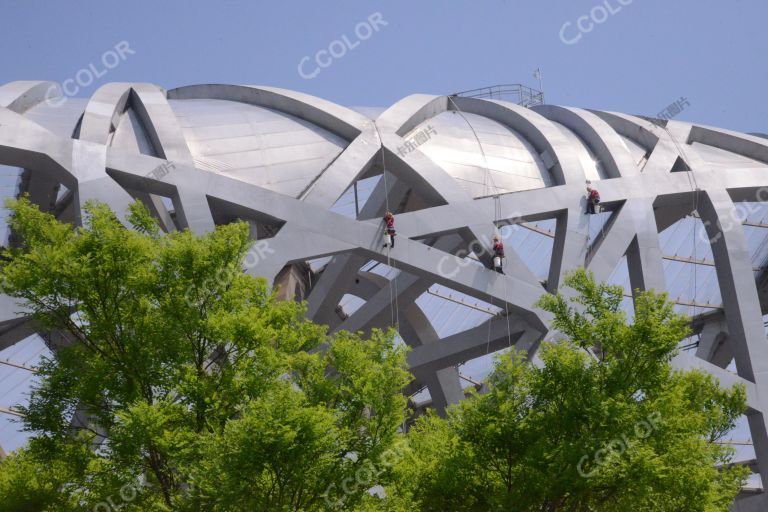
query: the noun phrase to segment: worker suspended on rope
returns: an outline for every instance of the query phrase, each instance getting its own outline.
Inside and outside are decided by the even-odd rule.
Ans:
[[[383,247],[388,247],[394,248],[395,243],[395,239],[396,233],[394,223],[394,216],[391,212],[387,212],[384,217],[385,226],[384,235],[384,242]]]
[[[587,214],[596,214],[596,207],[600,202],[600,196],[599,192],[595,189],[588,185],[587,188]]]
[[[504,248],[503,244],[498,235],[493,235],[493,251],[494,255],[492,263],[492,269],[499,273],[504,274],[502,268],[504,256]]]

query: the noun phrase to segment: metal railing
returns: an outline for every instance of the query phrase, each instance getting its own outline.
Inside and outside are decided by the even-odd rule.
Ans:
[[[520,84],[501,84],[459,92],[452,94],[452,96],[457,96],[473,98],[495,99],[513,102],[525,107],[529,107],[544,104],[544,95],[542,91]]]

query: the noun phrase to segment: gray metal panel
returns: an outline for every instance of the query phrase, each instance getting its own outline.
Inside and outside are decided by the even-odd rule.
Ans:
[[[721,169],[725,171],[736,168],[743,168],[768,169],[768,164],[752,158],[710,145],[698,142],[694,142],[690,145],[704,161],[714,169]]]
[[[155,151],[146,130],[138,116],[133,109],[128,109],[122,116],[119,121],[117,128],[110,138],[108,143],[115,147],[147,155],[155,155]]]
[[[80,220],[80,207],[86,199],[106,201],[122,215],[131,198],[126,190],[170,197],[185,226],[199,233],[212,229],[211,203],[230,216],[276,219],[285,223],[276,236],[265,241],[270,250],[249,272],[272,280],[286,264],[334,256],[314,289],[334,299],[328,303],[310,295],[310,311],[322,318],[333,314],[339,302],[348,306],[350,316],[333,327],[386,327],[400,304],[401,335],[416,348],[414,370],[438,407],[452,402],[461,392],[453,365],[488,368],[489,352],[507,347],[514,333],[517,348],[533,351],[548,329],[549,315],[534,306],[544,290],[557,291],[564,271],[586,265],[602,278],[640,288],[668,290],[674,298],[723,305],[717,321],[725,324],[738,375],[726,373],[724,352],[700,350],[706,359],[696,363],[728,384],[749,380],[750,425],[763,481],[768,480],[766,342],[759,299],[767,293],[752,267],[765,264],[767,208],[760,192],[768,184],[768,140],[709,127],[672,121],[663,127],[629,114],[540,108],[542,114],[502,102],[413,95],[383,111],[368,111],[377,122],[337,105],[302,94],[270,88],[207,85],[175,90],[167,102],[163,90],[149,84],[105,85],[91,102],[71,99],[59,110],[38,101],[43,86],[37,81],[0,87],[0,164],[31,170],[41,184],[64,183],[75,194],[75,219]],[[502,220],[530,222],[537,234],[509,233],[508,270],[505,276],[486,269],[488,239]],[[595,164],[595,151],[612,159],[611,178],[599,182],[604,205],[613,213],[610,222],[584,215],[584,179],[607,176]],[[383,207],[397,208],[409,195],[420,195],[420,209],[398,212],[397,248],[383,251],[379,216]],[[372,180],[359,218],[355,215],[351,186],[361,176],[387,170],[388,179]],[[431,126],[431,138],[407,154],[401,150],[411,136]],[[4,320],[29,326],[5,297]],[[72,127],[85,110],[86,138],[72,140]],[[175,161],[173,171],[159,178],[149,174],[167,161],[154,153]],[[734,198],[756,203],[745,217],[735,212]],[[677,220],[695,207],[705,224],[691,218]],[[693,171],[671,172],[679,158]],[[697,240],[702,225],[714,241]],[[125,91],[132,91],[127,111],[121,109]],[[753,225],[728,222],[732,216]],[[365,273],[365,285],[353,283]]]
[[[209,163],[209,169],[222,172],[241,180],[296,197],[338,156],[346,145],[346,141],[328,131],[299,118],[264,107],[224,100],[208,99],[170,100],[170,104],[176,114],[193,157],[197,160]]]
[[[577,154],[577,156],[585,172],[585,177],[591,181],[595,181],[609,177],[602,164],[589,146],[574,132],[559,122],[549,120],[558,127],[573,146]]]
[[[70,98],[65,102],[58,106],[50,105],[44,102],[37,105],[28,110],[24,115],[31,120],[55,134],[64,137],[71,138],[78,122],[84,111],[88,100],[79,98]]]
[[[463,117],[455,112],[444,112],[417,125],[402,138],[408,140],[418,132],[433,128],[436,133],[426,142],[416,148],[441,167],[465,189],[471,197],[477,197],[550,186],[554,183],[549,172],[533,147],[520,134],[496,121],[470,113],[464,113]]]

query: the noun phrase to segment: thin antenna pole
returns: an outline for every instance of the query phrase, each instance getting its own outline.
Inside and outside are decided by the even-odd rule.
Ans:
[[[534,76],[537,80],[538,78],[539,90],[541,94],[541,98],[542,104],[544,101],[544,93],[543,86],[542,75],[540,67],[537,67],[534,73]]]

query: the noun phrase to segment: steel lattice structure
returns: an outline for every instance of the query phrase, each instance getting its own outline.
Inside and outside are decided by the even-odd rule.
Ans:
[[[713,373],[725,384],[744,383],[750,408],[748,418],[757,458],[756,469],[768,484],[768,347],[762,316],[768,307],[764,271],[756,272],[735,204],[768,200],[768,139],[690,123],[548,105],[527,108],[503,101],[412,94],[373,117],[303,93],[267,87],[228,85],[197,85],[168,90],[146,83],[110,83],[99,88],[90,99],[63,98],[56,85],[49,82],[13,82],[0,87],[0,164],[23,169],[20,191],[62,219],[79,222],[84,201],[94,199],[108,203],[120,215],[135,198],[148,205],[166,230],[188,228],[200,234],[237,218],[252,222],[254,237],[267,243],[247,271],[274,281],[286,267],[331,256],[308,290],[308,316],[335,329],[363,330],[391,324],[393,288],[397,297],[399,333],[413,349],[408,358],[417,383],[428,387],[434,406],[441,408],[462,398],[457,364],[510,345],[533,353],[548,331],[549,315],[533,305],[542,293],[557,291],[565,273],[583,265],[605,281],[625,256],[632,289],[667,290],[659,233],[694,212],[702,221],[709,239],[723,305],[692,319],[700,340],[693,363]],[[505,276],[469,261],[488,262],[488,253],[478,249],[500,225],[550,219],[556,224],[546,280],[535,276],[514,246],[508,246]],[[415,300],[436,283],[494,306],[501,312],[480,324],[442,339]],[[0,349],[15,343],[32,333],[29,318],[6,296],[2,299]],[[332,207],[354,183],[387,172],[352,216],[335,212]],[[590,217],[584,214],[586,180],[596,183],[610,218],[596,237],[590,237]],[[390,252],[381,248],[381,214],[387,206],[397,214],[398,242]],[[738,510],[766,510],[764,493],[743,495]],[[391,280],[360,268],[370,260],[398,269]],[[361,298],[364,303],[351,314],[339,314],[339,303],[346,294]],[[416,144],[420,130],[435,133],[435,143]],[[736,372],[725,369],[735,359]]]

